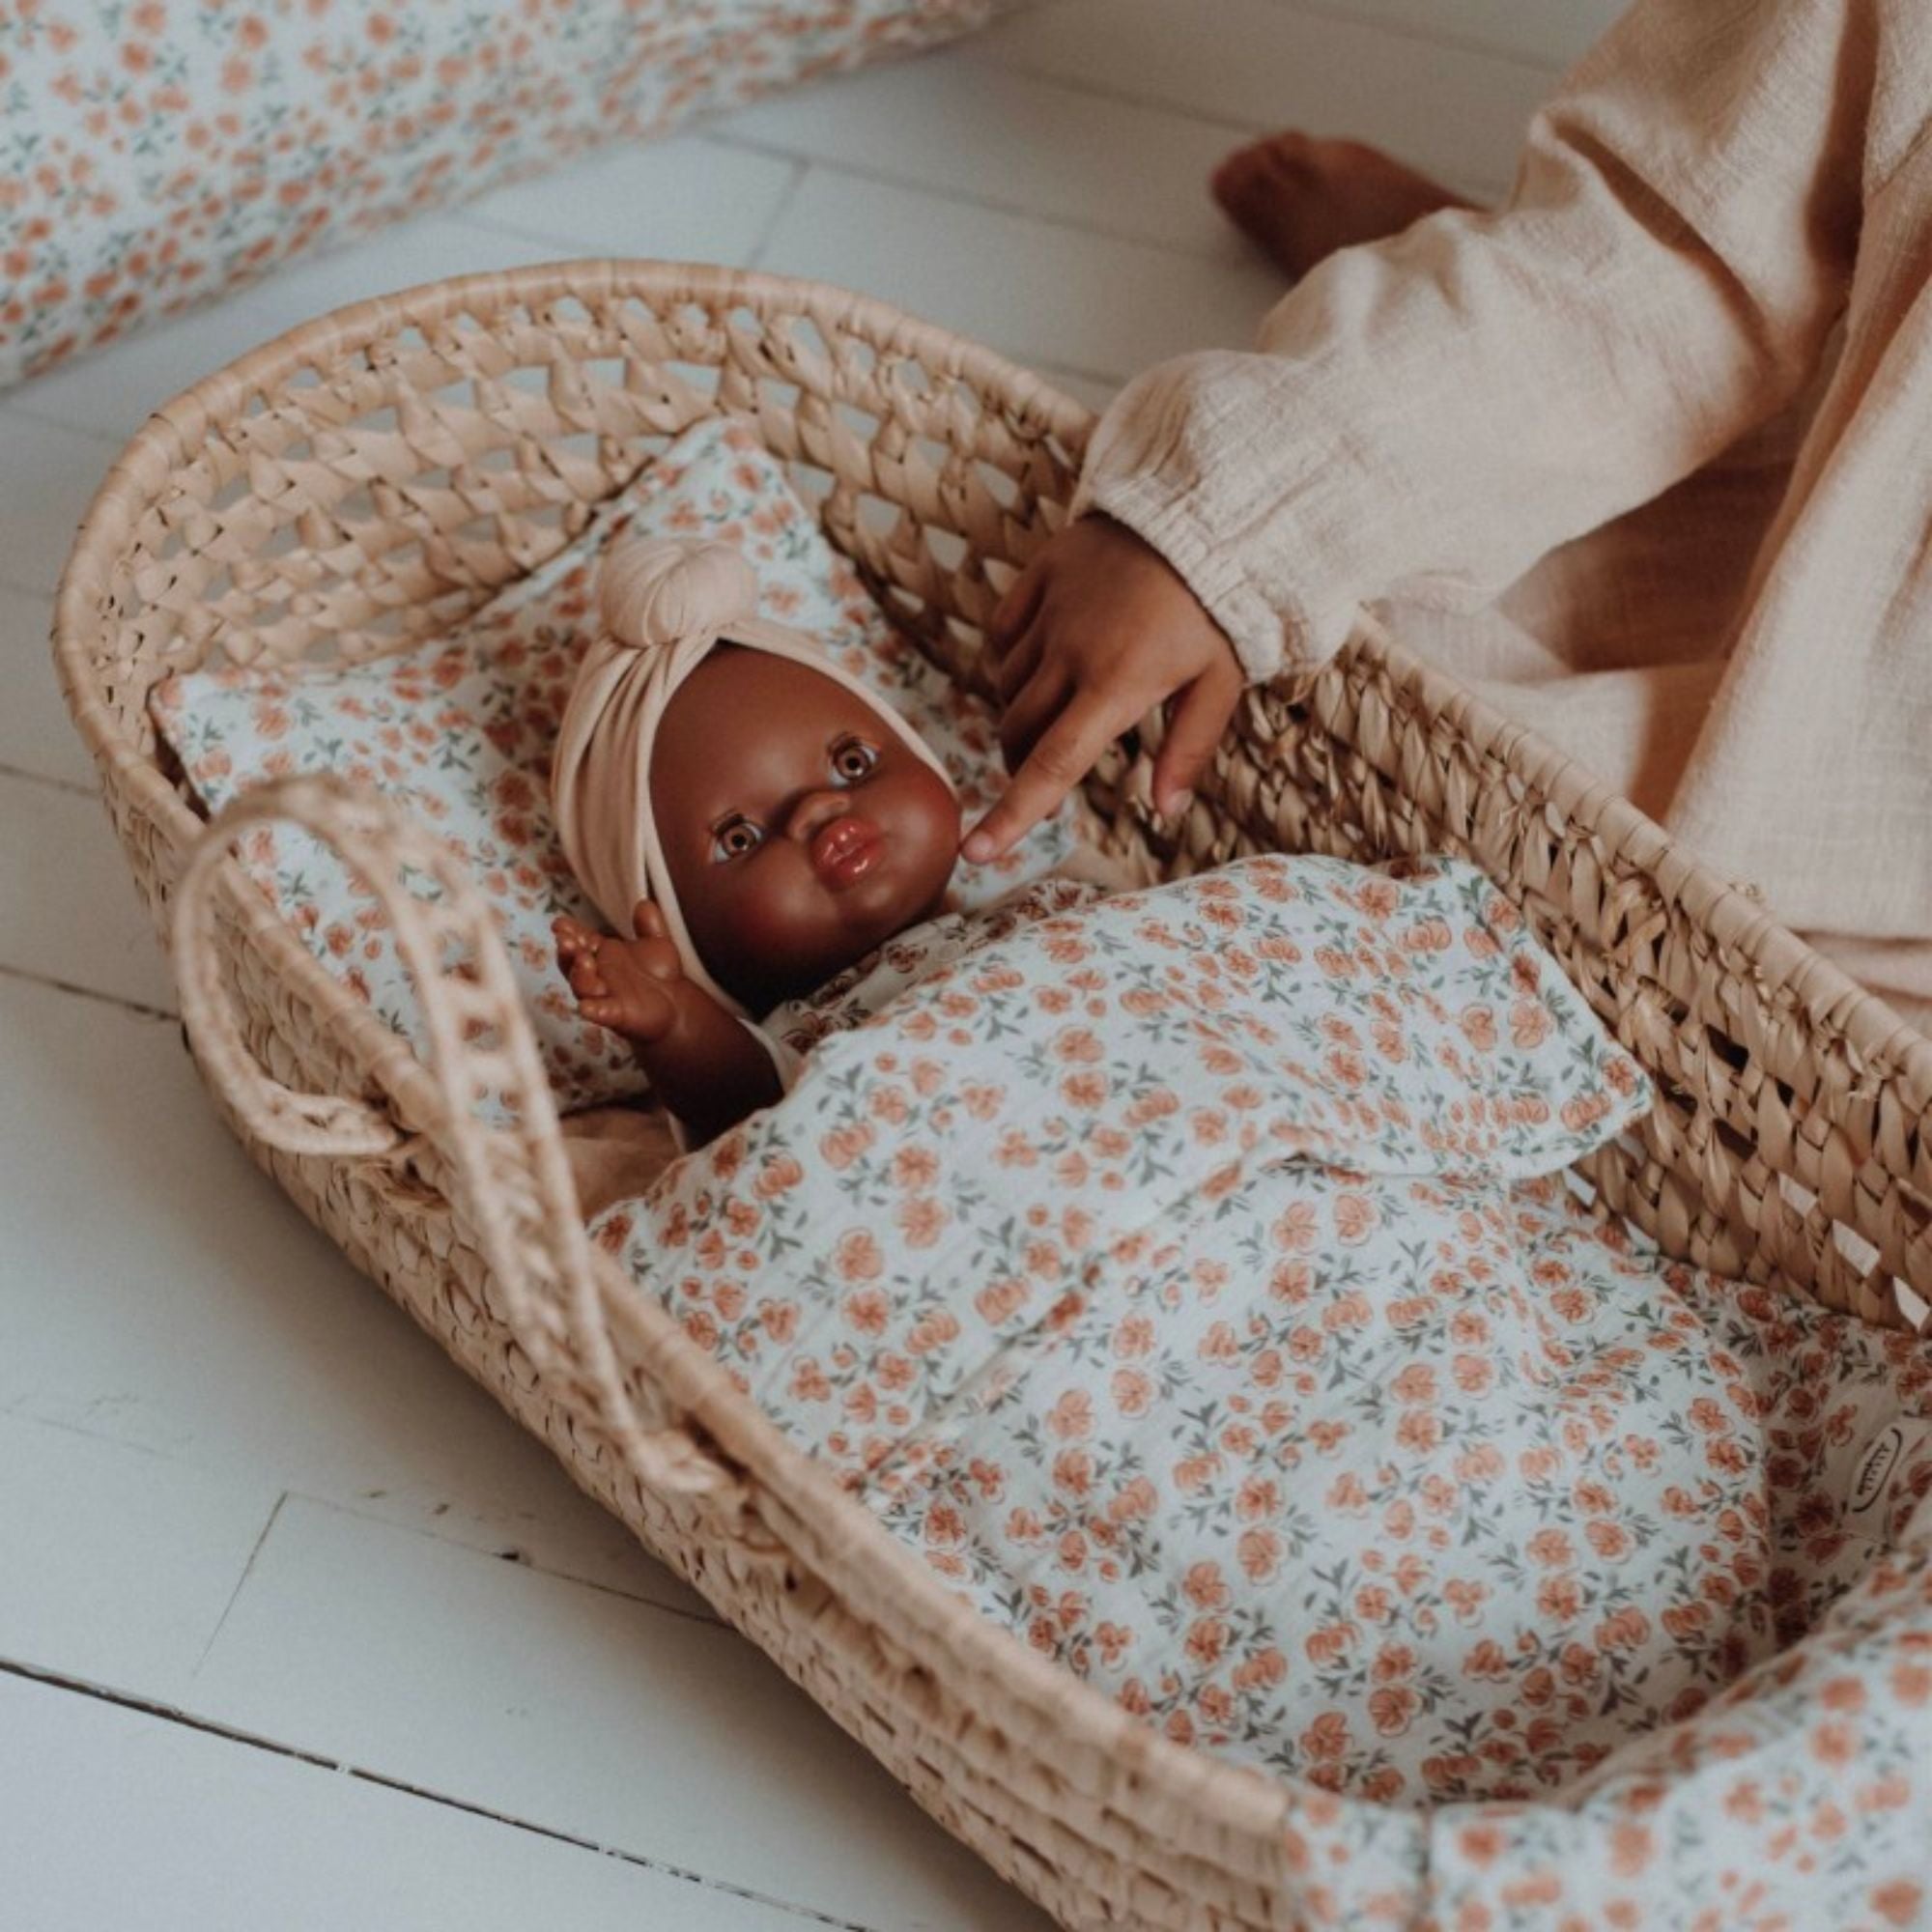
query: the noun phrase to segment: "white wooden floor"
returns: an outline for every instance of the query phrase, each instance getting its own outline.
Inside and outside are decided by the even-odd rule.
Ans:
[[[1208,166],[1245,134],[1288,124],[1370,138],[1475,189],[1506,181],[1520,125],[1553,74],[1615,12],[1614,0],[1052,0],[970,43],[755,107],[662,145],[623,150],[287,272],[215,308],[0,399],[0,1922],[11,1928],[649,1927],[670,1932],[774,1932],[812,1921],[866,1928],[1032,1928],[1041,1920],[919,1813],[863,1754],[651,1561],[287,1206],[216,1126],[179,1044],[172,990],[60,704],[45,649],[51,594],[77,519],[118,446],[158,400],[269,334],[352,298],[460,270],[607,251],[753,264],[846,282],[980,336],[1098,404],[1137,366],[1193,346],[1243,344],[1279,285],[1221,223],[1202,188]]]

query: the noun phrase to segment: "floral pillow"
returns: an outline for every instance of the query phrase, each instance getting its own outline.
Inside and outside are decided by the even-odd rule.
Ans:
[[[621,532],[714,536],[741,545],[760,575],[762,613],[804,630],[901,711],[943,757],[970,817],[990,805],[999,781],[994,717],[927,662],[887,620],[750,426],[729,416],[710,419],[679,437],[626,493],[606,504],[579,542],[500,594],[447,636],[395,656],[345,667],[230,667],[174,676],[155,689],[150,709],[211,815],[254,783],[299,771],[330,771],[376,789],[443,834],[487,897],[521,984],[558,1104],[566,1110],[638,1095],[645,1082],[621,1040],[582,1019],[554,965],[550,926],[559,913],[597,921],[571,874],[549,812],[548,775],[557,727],[592,619],[597,556]],[[282,826],[249,844],[242,861],[325,966],[418,1048],[426,1048],[412,988],[379,909],[309,835]],[[1078,804],[1072,801],[998,864],[959,868],[953,890],[964,905],[984,903],[1064,862],[1078,845]]]

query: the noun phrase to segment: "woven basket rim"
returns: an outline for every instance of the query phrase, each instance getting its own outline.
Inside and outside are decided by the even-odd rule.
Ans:
[[[393,338],[399,328],[461,314],[481,297],[484,307],[560,300],[591,293],[689,291],[797,314],[819,325],[827,339],[854,327],[880,351],[916,357],[934,375],[955,376],[1041,412],[1048,432],[1083,451],[1095,412],[1000,353],[892,303],[817,279],[703,263],[642,257],[587,256],[440,278],[348,303],[284,330],[180,391],[152,413],[109,468],[77,529],[55,597],[54,652],[71,714],[94,756],[107,758],[186,837],[201,821],[141,753],[102,716],[89,690],[77,643],[89,611],[88,597],[110,567],[129,520],[211,427],[231,417],[251,387],[284,377],[312,357],[337,355]],[[1608,848],[1647,869],[1664,893],[1762,971],[1770,984],[1789,986],[1798,1004],[1859,1053],[1887,1059],[1908,1073],[1932,1105],[1932,1038],[1775,918],[1764,905],[1682,847],[1666,830],[1530,727],[1520,724],[1400,642],[1382,620],[1358,611],[1355,635],[1372,637],[1396,677],[1424,706],[1455,719],[1474,749],[1520,771],[1555,808],[1604,835]]]
[[[1514,722],[1493,704],[1400,642],[1384,620],[1364,611],[1356,616],[1352,644],[1368,638],[1388,665],[1397,693],[1415,708],[1450,719],[1472,749],[1508,766],[1552,808],[1599,836],[1609,858],[1624,859],[1653,879],[1661,895],[1710,929],[1714,937],[1760,968],[1770,987],[1788,986],[1801,1009],[1861,1054],[1885,1058],[1916,1077],[1932,1106],[1932,1037],[1778,920],[1755,890],[1726,878],[1624,795],[1616,792],[1578,759],[1528,726]]]

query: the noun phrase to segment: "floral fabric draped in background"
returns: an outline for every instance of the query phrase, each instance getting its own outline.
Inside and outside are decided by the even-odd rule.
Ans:
[[[1003,0],[259,0],[236,6],[175,0],[0,0],[0,387],[257,276],[293,257],[550,166],[591,146],[664,130],[687,118],[885,53],[914,48],[984,22]]]

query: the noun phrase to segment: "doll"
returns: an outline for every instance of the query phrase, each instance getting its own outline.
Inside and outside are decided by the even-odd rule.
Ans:
[[[585,891],[615,931],[604,936],[570,919],[555,923],[558,960],[586,1017],[624,1036],[689,1146],[703,1143],[782,1094],[798,1050],[758,1019],[827,985],[943,913],[960,843],[961,804],[938,757],[907,723],[798,632],[755,615],[756,579],[745,558],[726,543],[629,539],[609,552],[600,576],[601,633],[588,649],[560,725],[552,793],[563,848]],[[901,983],[923,955],[916,946],[896,960]]]

